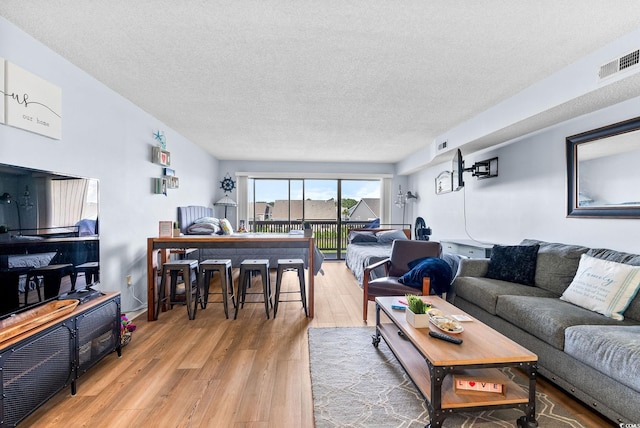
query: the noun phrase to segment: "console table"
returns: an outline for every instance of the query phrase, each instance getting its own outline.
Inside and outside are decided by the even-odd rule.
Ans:
[[[75,307],[74,311],[0,343],[0,411],[0,427],[15,426],[26,417],[67,385],[71,385],[71,393],[76,394],[76,380],[104,357],[115,350],[121,355],[120,332],[120,293],[106,293]]]
[[[516,407],[526,414],[516,422],[519,427],[536,427],[535,412],[535,391],[537,371],[537,356],[533,353],[477,320],[464,323],[464,331],[457,336],[464,340],[460,346],[428,336],[429,329],[440,331],[432,325],[427,328],[416,329],[406,321],[405,312],[391,308],[402,296],[376,298],[376,333],[373,337],[373,345],[377,346],[382,337],[426,401],[430,417],[429,428],[440,427],[447,416],[455,412],[463,412]],[[461,394],[454,391],[453,374],[463,374],[471,377],[488,375],[503,380],[506,385],[506,394],[484,393]],[[530,380],[527,392],[497,369],[501,367],[517,367],[525,371]],[[428,298],[434,307],[449,315],[465,313],[459,309],[434,295]],[[382,321],[381,312],[386,316],[387,321]]]
[[[462,239],[456,240],[445,239],[440,241],[444,252],[456,254],[469,258],[490,258],[493,244],[479,242],[471,240],[464,240]]]

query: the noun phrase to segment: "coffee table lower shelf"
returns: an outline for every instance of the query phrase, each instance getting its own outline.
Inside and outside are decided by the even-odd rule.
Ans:
[[[373,345],[377,347],[381,336],[382,337],[425,399],[429,408],[431,419],[430,428],[440,427],[445,418],[455,412],[467,412],[506,408],[518,408],[527,414],[529,410],[531,395],[497,368],[488,368],[484,365],[435,367],[429,363],[427,359],[422,356],[409,339],[404,336],[397,325],[391,322],[380,323],[376,326],[377,333],[373,338]],[[502,394],[486,392],[456,393],[453,384],[453,374],[462,374],[470,376],[490,376],[494,378],[502,379],[502,383],[506,385],[506,394]],[[537,426],[536,422],[529,423],[525,416],[517,421],[518,426]]]

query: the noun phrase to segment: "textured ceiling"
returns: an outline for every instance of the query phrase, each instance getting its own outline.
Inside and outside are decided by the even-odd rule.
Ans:
[[[65,0],[1,0],[0,14],[59,54],[220,159],[396,162],[431,144],[438,135],[639,27],[640,1],[551,0],[533,1],[496,0],[476,1],[435,0],[269,1],[181,1],[155,0],[94,2]],[[589,106],[581,106],[580,112],[589,111]],[[517,123],[509,131],[519,132]]]

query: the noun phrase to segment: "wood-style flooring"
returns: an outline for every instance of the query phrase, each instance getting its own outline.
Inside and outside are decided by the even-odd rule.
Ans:
[[[267,320],[263,304],[252,303],[239,310],[238,320],[225,319],[222,304],[210,304],[206,309],[197,311],[195,320],[188,320],[186,308],[177,305],[173,310],[161,313],[157,322],[146,322],[146,312],[133,320],[138,327],[120,359],[113,352],[78,380],[77,395],[71,396],[69,388],[64,389],[22,422],[20,426],[47,427],[204,427],[255,428],[314,427],[307,333],[309,327],[362,326],[362,292],[353,276],[344,263],[327,261],[323,265],[325,275],[317,275],[315,283],[315,319],[305,318],[300,302],[280,303],[276,319]],[[538,386],[571,411],[587,427],[614,426],[541,379]],[[295,274],[285,275],[284,289],[296,290]],[[370,303],[368,325],[375,325],[374,303]]]

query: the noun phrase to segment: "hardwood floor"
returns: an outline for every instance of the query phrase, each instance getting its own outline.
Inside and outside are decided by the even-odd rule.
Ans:
[[[300,302],[280,302],[277,319],[266,320],[263,303],[252,303],[239,310],[238,320],[225,319],[222,304],[211,304],[204,310],[198,309],[195,320],[189,321],[184,306],[161,313],[157,322],[146,322],[146,313],[133,320],[138,327],[130,344],[125,347],[121,359],[113,352],[79,379],[77,394],[71,397],[69,387],[56,395],[24,421],[20,426],[55,427],[136,427],[144,426],[165,427],[313,427],[313,407],[310,378],[307,333],[307,327],[364,326],[361,318],[362,292],[351,273],[342,262],[324,262],[325,275],[316,276],[316,306],[314,319],[305,318]],[[549,393],[579,418],[586,427],[614,426],[541,379],[538,388]],[[293,274],[284,276],[283,289],[295,289],[297,285]],[[370,303],[368,325],[374,326],[374,304]]]

